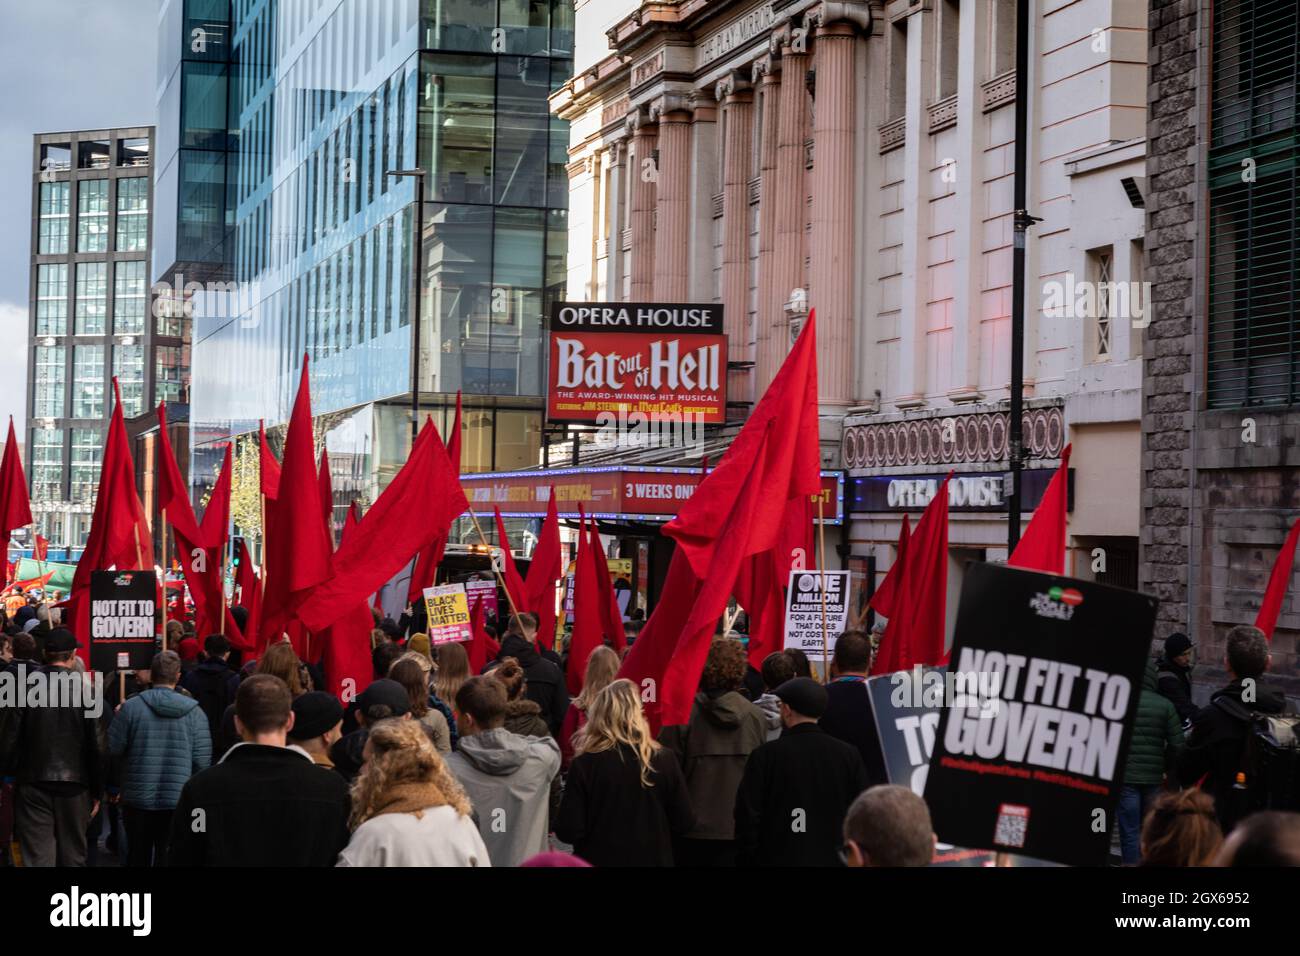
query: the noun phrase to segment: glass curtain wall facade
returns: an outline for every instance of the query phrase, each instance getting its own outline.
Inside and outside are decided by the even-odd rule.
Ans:
[[[176,341],[155,335],[147,277],[154,192],[152,178],[154,127],[132,128],[41,134],[34,138],[32,178],[33,201],[27,421],[30,492],[37,532],[49,540],[53,555],[75,557],[84,545],[95,498],[112,399],[111,379],[116,375],[122,389],[124,414],[129,418],[144,413],[159,398],[154,358]],[[175,375],[184,389],[188,371]]]
[[[468,470],[536,464],[541,437],[545,314],[549,297],[562,295],[567,234],[567,124],[549,117],[547,96],[572,70],[572,4],[566,0],[234,0],[230,5],[230,77],[228,97],[233,147],[226,169],[234,225],[227,240],[229,282],[195,309],[194,481],[209,481],[225,438],[250,432],[265,418],[275,444],[291,405],[305,355],[310,361],[313,407],[327,440],[340,506],[352,497],[371,499],[406,457],[409,427],[415,181],[387,174],[417,167],[427,170],[420,306],[420,403],[441,425],[459,388],[487,440],[466,453]]]

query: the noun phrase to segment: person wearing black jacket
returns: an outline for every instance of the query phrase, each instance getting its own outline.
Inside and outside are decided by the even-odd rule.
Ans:
[[[1166,640],[1161,657],[1157,662],[1157,691],[1174,705],[1179,719],[1187,729],[1198,709],[1191,699],[1191,665],[1193,645],[1185,633],[1175,632]]]
[[[570,701],[563,672],[559,665],[546,656],[553,652],[539,651],[536,645],[537,617],[529,611],[511,617],[511,622],[496,659],[488,670],[507,657],[515,657],[525,672],[526,684],[525,696],[539,705],[542,718],[546,721],[552,735],[558,737]]]
[[[98,808],[107,770],[107,743],[104,723],[101,719],[102,703],[74,667],[77,642],[72,633],[59,627],[51,632],[45,643],[46,666],[39,671],[48,684],[46,706],[8,708],[0,718],[0,771],[15,778],[15,830],[25,866],[85,866],[87,853],[87,828]]]
[[[236,722],[243,741],[230,749],[219,763],[191,777],[183,789],[173,817],[168,858],[171,866],[333,866],[349,839],[348,821],[350,802],[347,784],[340,775],[322,771],[305,751],[287,744],[287,733],[293,727],[292,697],[285,682],[270,674],[256,674],[243,681],[236,696]]]
[[[871,785],[889,783],[867,686],[872,650],[869,637],[861,630],[849,630],[838,637],[833,654],[833,668],[834,678],[826,688],[827,707],[819,722],[820,727],[830,735],[855,747],[861,756]]]
[[[207,718],[209,729],[215,744],[220,735],[222,718],[227,708],[234,702],[240,681],[238,673],[230,669],[228,663],[231,647],[227,638],[219,634],[208,635],[204,642],[204,659],[198,666],[183,677],[180,686],[198,701],[200,707]],[[219,753],[214,750],[213,757],[219,759],[224,750]]]
[[[858,749],[826,733],[817,723],[827,706],[827,690],[810,678],[795,678],[776,688],[785,729],[780,738],[761,745],[750,754],[736,797],[735,814],[738,865],[747,866],[838,866],[838,852],[842,844],[842,827],[848,808],[869,783]]]
[[[1226,668],[1233,681],[1212,695],[1210,705],[1196,712],[1178,768],[1181,783],[1193,787],[1204,777],[1203,789],[1214,797],[1216,814],[1225,833],[1252,808],[1238,804],[1241,798],[1249,799],[1250,780],[1245,780],[1245,790],[1236,790],[1237,774],[1243,770],[1241,760],[1251,727],[1251,719],[1254,713],[1279,714],[1285,710],[1286,700],[1282,694],[1261,686],[1260,679],[1271,663],[1268,641],[1261,630],[1250,625],[1239,625],[1230,630],[1226,644]]]

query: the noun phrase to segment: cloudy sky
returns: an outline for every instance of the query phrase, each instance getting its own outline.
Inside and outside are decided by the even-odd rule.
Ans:
[[[30,266],[30,241],[32,137],[34,133],[117,126],[150,125],[154,122],[155,54],[159,0],[0,0],[0,89],[6,92],[0,104],[0,263],[0,341],[4,342],[5,367],[0,372],[0,423],[11,413],[22,441],[26,386],[27,307]]]

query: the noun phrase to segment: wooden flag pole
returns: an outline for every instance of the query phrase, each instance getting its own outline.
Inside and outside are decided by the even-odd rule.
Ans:
[[[506,582],[503,573],[493,565],[493,570],[502,588],[505,592],[511,609],[512,615],[517,616],[519,612],[517,606]],[[469,513],[476,531],[483,545],[489,549],[489,557],[491,547],[482,530],[474,510],[470,508]]]
[[[823,647],[822,669],[823,683],[828,685],[830,671],[829,648],[829,633],[826,600],[826,577],[827,571],[826,564],[823,493],[819,492],[817,496],[819,557],[819,580],[821,600],[821,612]]]

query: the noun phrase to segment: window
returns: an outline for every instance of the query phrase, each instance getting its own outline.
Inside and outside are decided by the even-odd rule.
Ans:
[[[66,254],[68,250],[69,220],[70,216],[69,196],[70,186],[68,182],[41,183],[40,188],[38,254]]]
[[[74,378],[72,418],[103,418],[105,414],[104,396],[105,392],[104,345],[79,345],[74,348]]]
[[[96,263],[77,263],[76,268],[76,285],[75,330],[76,334],[90,334],[103,335],[106,331],[107,264],[102,262]]]
[[[1211,148],[1247,144],[1250,140],[1293,128],[1296,120],[1296,75],[1300,67],[1296,47],[1298,9],[1293,0],[1223,0],[1215,5],[1213,21],[1213,55]]]
[[[32,497],[34,502],[55,501],[62,499],[63,460],[63,443],[64,431],[56,429],[36,428],[31,431]]]
[[[1130,304],[1127,314],[1131,316],[1129,332],[1130,336],[1130,358],[1141,358],[1143,351],[1143,329],[1150,318],[1151,303],[1149,291],[1144,279],[1144,241],[1142,239],[1130,241],[1130,274],[1133,280],[1130,284]]]
[[[989,45],[990,57],[990,77],[998,76],[1015,69],[1016,41],[1016,0],[987,0],[991,6],[990,28],[991,32]]]
[[[155,314],[155,335],[178,338],[183,336],[185,328],[185,300],[183,295],[179,296],[170,290],[160,293],[155,300],[156,304],[151,311]]]
[[[38,418],[59,418],[64,416],[65,376],[66,353],[64,346],[38,346],[35,350],[35,381],[33,387],[33,417]]]
[[[108,179],[82,180],[78,185],[78,217],[77,252],[107,252],[108,211]]]
[[[70,461],[70,500],[80,502],[91,502],[95,498],[98,488],[104,438],[104,433],[97,429],[74,428],[72,432],[72,443]]]
[[[71,152],[70,143],[54,143],[42,144],[40,148],[40,168],[42,172],[63,171],[69,170],[71,166]]]
[[[118,166],[125,167],[141,167],[149,165],[150,153],[149,141],[147,137],[118,139]]]
[[[428,55],[422,59],[422,79],[417,120],[418,137],[421,163],[430,171],[428,186],[430,199],[454,202],[490,203],[492,199],[493,133],[496,104],[494,88],[494,58],[484,57]],[[385,131],[384,151],[389,148]],[[537,122],[546,122],[544,114]]]
[[[145,261],[123,261],[116,264],[115,271],[113,332],[117,335],[139,335],[144,333],[146,308]]]
[[[1113,248],[1109,246],[1087,252],[1087,278],[1094,293],[1092,298],[1090,343],[1089,354],[1092,362],[1109,361],[1112,352],[1113,318],[1115,312],[1113,298]]]
[[[108,168],[110,160],[109,140],[94,140],[92,141],[83,141],[78,144],[78,169],[97,169]]]
[[[117,212],[116,249],[120,252],[138,252],[146,250],[148,241],[148,181],[146,177],[135,177],[119,180],[117,184]]]
[[[496,134],[494,158],[490,168],[496,173],[495,196],[497,203],[521,206],[545,206],[545,177],[549,153],[548,136],[551,122],[547,106],[550,75],[550,60],[541,58],[502,57],[497,59],[497,79],[495,109]],[[567,162],[567,134],[565,140]]]
[[[941,0],[937,11],[939,16],[938,31],[937,81],[936,85],[937,97],[942,99],[957,93],[958,56],[960,25],[959,0]]]
[[[123,415],[128,418],[140,415],[144,410],[144,346],[139,344],[115,345],[113,349],[113,368],[121,391]]]
[[[189,346],[161,346],[155,348],[155,403],[162,401],[177,403],[188,401],[189,365]]]
[[[893,22],[890,31],[888,101],[888,115],[891,120],[904,116],[906,111],[907,43],[908,19],[904,17]]]
[[[68,267],[66,263],[40,264],[37,270],[36,335],[61,335],[67,334]]]

